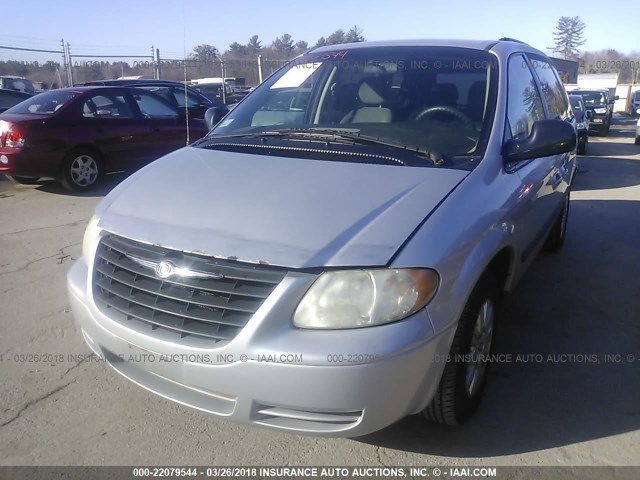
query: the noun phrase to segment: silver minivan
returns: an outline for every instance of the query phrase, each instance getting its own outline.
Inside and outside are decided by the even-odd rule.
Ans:
[[[147,390],[179,403],[246,424],[299,433],[353,437],[379,430],[412,413],[450,426],[462,422],[477,409],[486,383],[501,298],[513,288],[541,249],[558,250],[564,241],[575,162],[576,137],[568,97],[553,66],[543,53],[519,41],[504,39],[497,41],[427,41],[375,42],[328,46],[308,51],[269,77],[198,142],[162,157],[121,183],[99,205],[84,235],[83,254],[67,275],[73,314],[89,347],[119,373]]]

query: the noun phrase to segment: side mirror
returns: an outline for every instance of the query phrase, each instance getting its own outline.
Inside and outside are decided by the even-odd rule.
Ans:
[[[619,100],[619,96],[617,94],[614,98],[614,102],[615,101]]]
[[[205,111],[204,118],[209,129],[211,129],[218,124],[223,117],[228,113],[228,109],[224,109],[220,107],[211,107]]]
[[[540,120],[535,122],[532,127],[531,133],[528,137],[521,139],[509,139],[503,146],[503,156],[505,161],[513,162],[541,157],[546,157],[572,151],[576,146],[576,133],[573,125],[562,120],[554,119],[552,120]]]

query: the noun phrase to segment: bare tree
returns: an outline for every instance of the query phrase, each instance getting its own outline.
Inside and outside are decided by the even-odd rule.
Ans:
[[[578,16],[572,17],[562,16],[558,21],[555,32],[553,33],[554,39],[554,44],[553,51],[562,55],[565,60],[572,60],[577,58],[579,54],[578,47],[582,46],[586,41],[583,37],[585,25]]]

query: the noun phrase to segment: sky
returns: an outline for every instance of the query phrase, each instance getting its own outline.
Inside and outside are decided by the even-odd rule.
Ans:
[[[359,0],[323,0],[317,3],[276,0],[202,0],[198,1],[174,0],[167,2],[160,0],[63,0],[59,2],[32,0],[27,8],[12,8],[7,0],[0,0],[0,11],[11,11],[11,15],[3,20],[0,32],[0,46],[31,48],[58,49],[61,38],[70,43],[72,54],[103,54],[148,55],[152,45],[160,50],[161,58],[181,58],[199,44],[211,44],[223,51],[233,42],[245,43],[256,33],[266,46],[283,33],[290,33],[295,41],[305,40],[312,46],[320,36],[327,36],[339,28],[347,30],[354,25],[360,26],[367,40],[430,38],[495,39],[505,36],[516,38],[544,51],[553,45],[553,32],[560,16],[579,16],[586,25],[584,50],[616,49],[627,54],[640,50],[640,38],[637,15],[630,15],[631,6],[636,0],[627,0],[630,9],[604,8],[602,0],[585,0],[578,2],[543,0],[520,2],[497,0],[451,0],[445,1],[423,0],[369,1]],[[58,54],[42,54],[0,49],[0,60],[61,60]]]

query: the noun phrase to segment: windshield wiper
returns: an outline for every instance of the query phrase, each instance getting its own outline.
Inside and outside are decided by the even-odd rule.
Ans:
[[[265,138],[269,137],[290,138],[306,138],[329,142],[343,142],[347,141],[353,144],[366,145],[372,145],[403,150],[424,159],[430,160],[434,165],[439,166],[445,163],[446,158],[440,153],[427,149],[399,144],[382,140],[378,137],[363,135],[356,129],[305,128],[293,128],[280,130],[257,132],[251,132],[235,134],[205,137],[209,139],[222,138],[244,138],[254,137]]]

